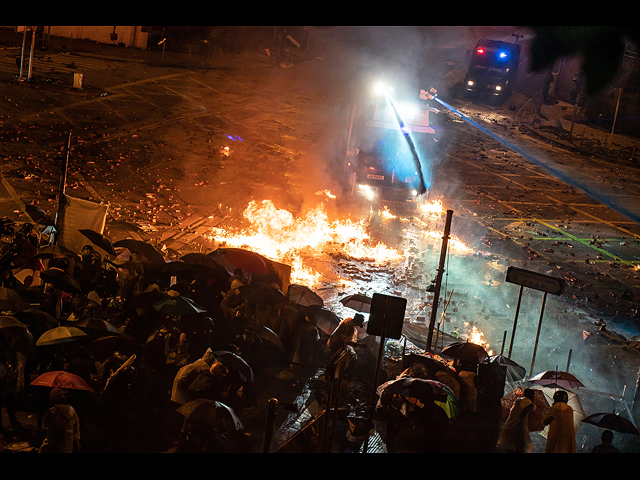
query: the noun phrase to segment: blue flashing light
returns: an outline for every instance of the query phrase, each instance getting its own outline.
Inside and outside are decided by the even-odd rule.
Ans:
[[[507,57],[507,53],[503,52],[500,52],[499,55],[500,58],[505,58]]]

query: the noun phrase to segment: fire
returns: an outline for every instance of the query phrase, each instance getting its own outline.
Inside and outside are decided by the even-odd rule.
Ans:
[[[483,340],[483,332],[479,331],[476,326],[473,326],[472,330],[469,336],[469,342],[479,345],[485,348],[485,349],[490,356],[494,354],[489,348],[489,344]]]
[[[372,261],[381,264],[403,260],[405,254],[383,244],[372,241],[363,220],[356,222],[350,219],[330,221],[322,203],[307,212],[304,216],[297,218],[289,211],[276,208],[272,201],[266,200],[260,202],[252,201],[242,214],[249,224],[248,228],[235,231],[219,228],[213,228],[209,236],[220,244],[251,250],[273,260],[291,265],[291,282],[314,286],[322,282],[322,275],[308,265],[323,255],[337,255],[353,259]]]
[[[444,209],[441,198],[428,203],[423,203],[418,206],[418,212],[423,215],[426,215],[431,217],[438,218],[444,214]]]

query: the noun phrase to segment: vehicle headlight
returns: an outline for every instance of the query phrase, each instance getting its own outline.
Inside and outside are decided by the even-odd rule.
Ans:
[[[497,91],[501,91],[502,87],[500,85],[496,85],[495,90]]]
[[[468,80],[467,85],[469,86],[473,86],[474,84],[475,83],[471,80]]]

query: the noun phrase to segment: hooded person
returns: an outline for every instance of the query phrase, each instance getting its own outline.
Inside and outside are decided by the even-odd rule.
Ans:
[[[67,403],[67,398],[65,392],[59,388],[53,388],[50,394],[51,406],[44,416],[42,423],[43,428],[47,433],[38,453],[72,453],[80,451],[80,435],[79,418],[74,408]]]
[[[363,328],[364,316],[358,312],[353,318],[348,318],[342,321],[336,328],[327,340],[326,349],[327,354],[331,357],[344,347],[348,348],[354,358],[356,357],[355,350],[352,348],[357,344],[358,336],[358,328]]]
[[[510,410],[509,415],[502,428],[497,444],[498,448],[507,452],[520,453],[533,453],[533,446],[529,432],[529,414],[536,408],[534,404],[535,393],[532,389],[526,388],[523,392],[523,396],[517,398]]]
[[[576,444],[574,420],[574,415],[572,407],[568,405],[568,395],[566,391],[559,390],[554,393],[553,397],[554,403],[544,416],[543,424],[549,426],[545,453],[576,453]]]
[[[191,393],[189,387],[198,376],[204,372],[209,372],[216,359],[210,347],[208,348],[202,357],[191,363],[186,365],[179,369],[174,379],[171,394],[171,401],[176,404],[183,405],[195,399]]]

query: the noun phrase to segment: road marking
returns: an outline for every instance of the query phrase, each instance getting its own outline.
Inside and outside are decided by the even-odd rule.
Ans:
[[[26,205],[17,194],[13,188],[7,180],[3,177],[2,183],[6,190],[9,194],[14,202],[24,214],[26,218],[29,223],[36,223],[30,216],[26,211]]]

